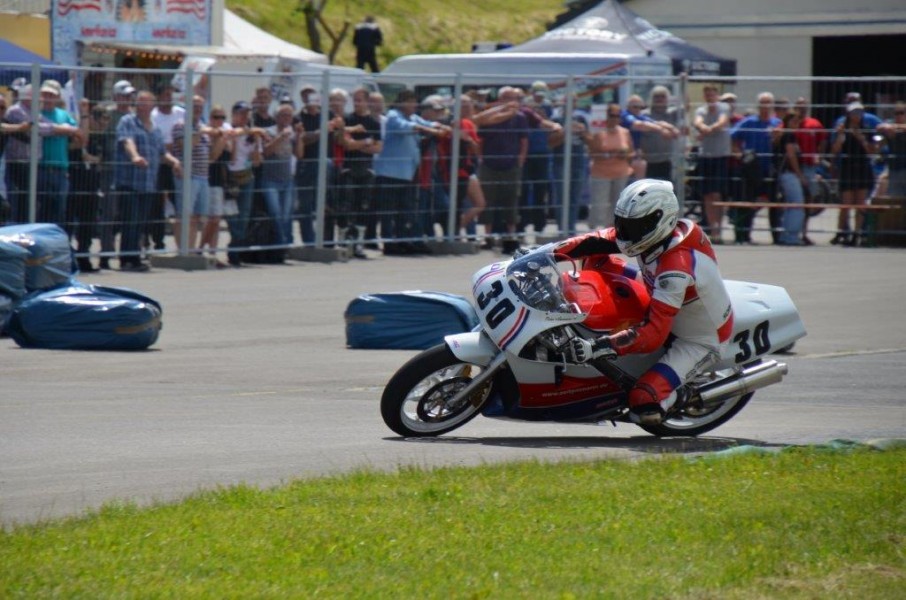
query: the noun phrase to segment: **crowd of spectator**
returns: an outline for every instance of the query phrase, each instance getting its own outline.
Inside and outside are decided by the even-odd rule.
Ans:
[[[793,205],[768,211],[773,243],[784,245],[809,245],[807,203],[834,181],[844,205],[862,205],[878,194],[906,195],[906,105],[898,102],[888,123],[868,112],[857,94],[846,95],[844,115],[828,127],[810,115],[806,97],[791,102],[762,91],[748,114],[737,114],[737,97],[705,84],[702,104],[686,114],[687,101],[673,97],[667,86],[654,86],[645,98],[632,94],[623,105],[610,103],[599,121],[576,99],[555,98],[544,81],[527,88],[473,89],[457,99],[435,95],[419,99],[413,91],[401,91],[388,110],[379,91],[332,89],[325,104],[315,87],[302,88],[299,98],[274,98],[269,87],[256,88],[252,98],[226,107],[208,104],[203,96],[189,98],[185,107],[173,103],[174,88],[138,89],[126,78],[112,86],[112,102],[70,101],[60,83],[49,79],[40,85],[39,145],[31,148],[32,87],[24,81],[14,87],[11,105],[0,95],[0,153],[5,163],[5,188],[0,223],[38,221],[58,223],[71,234],[82,272],[110,268],[113,256],[122,270],[146,271],[148,253],[165,250],[168,227],[177,245],[187,238],[189,251],[209,254],[219,267],[238,266],[252,259],[248,247],[272,247],[274,261],[282,260],[287,248],[300,244],[347,245],[354,256],[367,259],[366,249],[391,254],[431,253],[426,241],[441,233],[512,253],[529,227],[539,234],[553,221],[561,230],[561,209],[568,200],[564,234],[574,232],[583,219],[591,229],[610,225],[617,196],[629,182],[644,177],[693,183],[688,201],[701,201],[700,219],[713,244],[725,243],[723,200],[752,200]],[[835,243],[858,246],[863,240],[864,214],[841,209]],[[755,209],[734,208],[726,214],[736,244],[750,244]],[[30,158],[38,157],[36,214],[30,214]],[[452,177],[457,199],[452,231],[447,231]],[[318,190],[327,190],[323,222],[317,219]],[[221,225],[225,221],[229,239],[221,245]],[[182,178],[188,165],[189,186],[186,197]],[[873,157],[887,156],[881,171]],[[96,238],[102,252],[90,253]],[[96,267],[88,254],[101,256]]]

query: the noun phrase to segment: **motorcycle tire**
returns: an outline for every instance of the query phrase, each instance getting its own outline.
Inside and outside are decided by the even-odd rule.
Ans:
[[[444,343],[422,352],[403,365],[394,375],[386,386],[381,399],[381,415],[387,426],[396,433],[405,437],[422,437],[437,436],[460,427],[478,415],[489,396],[492,385],[491,381],[455,406],[449,404],[449,400],[460,390],[464,388],[483,367],[464,362],[455,356]]]
[[[692,405],[681,408],[678,415],[668,415],[667,419],[659,425],[638,425],[642,429],[651,434],[660,437],[694,437],[710,431],[724,424],[740,412],[754,395],[755,391],[735,396],[716,406],[706,409],[699,409]],[[751,366],[761,361],[756,361],[745,366]]]
[[[639,425],[642,429],[651,434],[660,437],[694,437],[712,430],[724,424],[736,415],[748,402],[754,394],[754,391],[749,393],[726,401],[703,417],[688,418],[685,414],[680,418],[669,418],[659,425]],[[708,419],[711,415],[717,415],[713,418]]]

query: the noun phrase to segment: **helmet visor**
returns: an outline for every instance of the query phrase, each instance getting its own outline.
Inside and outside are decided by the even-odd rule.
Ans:
[[[649,234],[656,229],[663,214],[663,210],[657,210],[652,213],[638,218],[626,218],[615,215],[615,228],[618,239],[633,244],[640,242]]]

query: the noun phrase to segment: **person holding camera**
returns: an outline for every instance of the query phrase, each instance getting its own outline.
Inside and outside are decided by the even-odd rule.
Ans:
[[[241,266],[240,253],[234,249],[246,246],[251,213],[254,187],[253,167],[260,165],[262,160],[262,139],[265,131],[251,126],[250,121],[251,106],[247,101],[237,101],[232,108],[232,116],[229,149],[231,159],[228,165],[228,199],[225,203],[224,213],[227,219],[230,235],[228,258],[229,264],[235,267]]]
[[[839,160],[838,167],[841,205],[865,205],[868,195],[874,184],[874,176],[870,156],[876,149],[871,137],[870,128],[864,119],[865,109],[861,102],[856,101],[848,104],[845,119],[838,124],[834,132],[831,150],[834,157]],[[857,211],[854,233],[850,233],[850,209],[841,208],[838,219],[838,231],[830,243],[851,246],[859,245],[864,224],[865,215],[864,211]]]
[[[264,198],[267,212],[273,221],[276,234],[276,244],[290,246],[293,242],[292,227],[292,215],[296,196],[294,179],[293,158],[300,160],[304,157],[304,128],[301,122],[293,123],[293,107],[287,103],[279,106],[275,116],[275,123],[265,129],[266,136],[263,148],[264,159],[261,171],[262,181],[260,185]]]

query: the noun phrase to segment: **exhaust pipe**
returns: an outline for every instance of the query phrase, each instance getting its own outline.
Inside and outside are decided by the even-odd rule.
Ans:
[[[761,388],[780,382],[788,370],[787,364],[769,360],[746,369],[728,378],[700,386],[698,390],[698,395],[706,408],[724,402],[735,396],[747,394]]]

